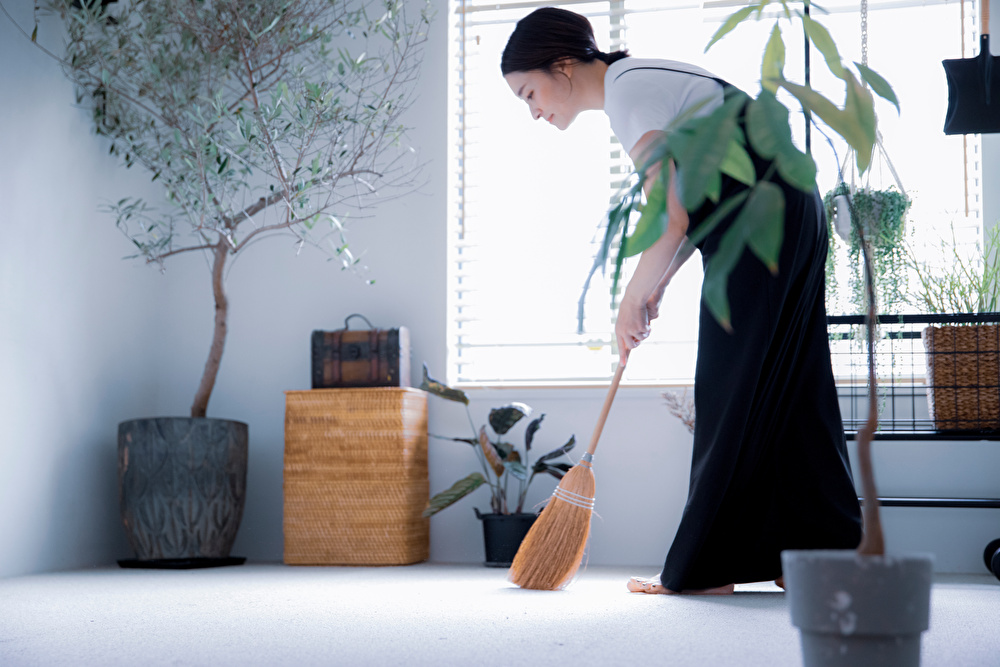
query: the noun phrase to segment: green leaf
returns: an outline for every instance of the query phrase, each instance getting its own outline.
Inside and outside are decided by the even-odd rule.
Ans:
[[[865,172],[870,164],[876,139],[876,127],[877,123],[874,110],[874,100],[871,93],[848,71],[848,80],[845,112],[853,117],[860,128],[865,140],[861,147],[855,147],[857,154],[857,163],[860,172]]]
[[[756,256],[767,266],[771,273],[776,275],[778,270],[778,260],[783,237],[785,201],[780,187],[771,182],[763,181],[755,187],[733,226],[745,226],[747,243]]]
[[[720,166],[722,172],[743,183],[751,186],[756,183],[756,175],[753,163],[748,153],[735,137],[730,141],[725,158]],[[715,192],[715,197],[710,199],[717,202],[721,192]],[[721,191],[721,179],[718,184]]]
[[[740,23],[746,19],[756,8],[752,6],[747,6],[730,15],[720,28],[714,34],[705,48],[704,52],[706,52],[717,42],[723,37],[730,32]]]
[[[555,463],[557,464],[536,463],[533,467],[533,472],[538,473],[546,473],[551,475],[557,479],[561,480],[564,476],[573,466],[567,463]]]
[[[474,447],[478,447],[479,445],[478,439],[457,437],[431,436],[440,439],[446,440],[465,443],[469,445]]]
[[[873,70],[861,63],[854,62],[864,82],[867,83],[876,94],[890,102],[896,107],[897,113],[901,112],[899,102],[891,86],[883,77]]]
[[[788,109],[776,99],[775,94],[764,91],[749,104],[746,113],[746,127],[749,143],[760,156],[765,159],[772,159],[780,153],[784,147],[793,146],[789,121]]]
[[[422,513],[422,517],[429,517],[448,507],[477,489],[487,481],[480,473],[476,472],[458,481],[448,489],[432,497],[427,503]]]
[[[262,32],[257,35],[257,39],[272,30],[277,24],[284,14],[279,13],[273,20]]]
[[[36,24],[31,34],[31,41],[36,43],[37,39],[38,29],[38,25]]]
[[[510,443],[500,441],[493,445],[495,449],[502,461],[520,461],[520,455]]]
[[[721,196],[722,180],[722,171],[715,173],[710,179],[706,186],[705,195],[713,204],[718,204]]]
[[[737,194],[727,198],[718,205],[713,211],[689,237],[688,241],[691,245],[695,245],[705,238],[718,224],[740,206],[746,200],[749,195],[749,190],[745,190]]]
[[[813,113],[819,117],[843,138],[856,151],[859,170],[863,173],[870,163],[874,142],[874,125],[865,122],[857,108],[851,108],[851,97],[860,97],[849,82],[848,87],[848,105],[846,109],[840,109],[832,102],[811,88],[782,80],[781,86],[797,98],[804,109]],[[849,81],[854,79],[848,71]],[[855,100],[854,107],[861,101]]]
[[[532,411],[531,407],[523,403],[515,402],[499,408],[491,409],[488,420],[495,433],[499,435],[504,435],[521,419],[530,415]]]
[[[817,167],[811,155],[800,152],[792,146],[791,149],[783,152],[777,156],[775,163],[779,174],[785,181],[794,187],[805,192],[812,192],[816,186]]]
[[[785,63],[785,47],[783,42],[779,25],[775,23],[765,49],[761,70],[761,84],[764,89],[773,94],[777,91],[777,81],[783,78],[783,70]]]
[[[535,434],[540,427],[545,416],[544,412],[542,415],[530,422],[525,431],[525,451],[530,452],[534,437]]]
[[[728,290],[729,276],[742,255],[745,245],[745,227],[734,224],[724,234],[717,251],[707,263],[703,282],[702,297],[707,308],[722,328],[732,334],[731,313],[727,294]]]
[[[576,443],[574,434],[569,440],[569,441],[562,446],[545,454],[537,459],[536,465],[546,462],[564,455],[566,454],[574,448]]]
[[[708,117],[699,118],[687,124],[691,131],[688,142],[676,154],[677,171],[676,190],[681,202],[688,211],[697,210],[705,200],[708,184],[720,169],[720,165],[726,156],[729,144],[738,130],[736,116],[743,104],[743,98],[733,97],[728,99]]]
[[[469,405],[469,400],[465,393],[460,390],[453,389],[435,380],[429,376],[426,362],[423,367],[423,379],[419,388],[441,398]]]
[[[526,481],[528,472],[527,468],[519,461],[505,461],[504,466],[511,475],[522,481]]]
[[[830,71],[838,78],[846,80],[847,70],[843,67],[840,55],[835,43],[827,29],[809,16],[801,15],[806,33],[812,42],[822,54]]]
[[[634,231],[627,241],[627,256],[637,255],[656,243],[665,231],[668,223],[666,195],[666,191],[663,179],[657,177],[650,190],[648,197]]]

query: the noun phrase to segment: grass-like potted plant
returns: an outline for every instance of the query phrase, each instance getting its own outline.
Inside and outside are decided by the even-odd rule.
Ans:
[[[960,248],[953,227],[951,241],[943,244],[944,251],[938,262],[929,262],[927,256],[919,260],[911,249],[907,260],[917,278],[918,285],[912,304],[925,312],[951,315],[956,323],[927,327],[921,332],[927,355],[927,393],[930,416],[937,430],[992,431],[1000,428],[1000,316],[1000,267],[997,262],[1000,245],[1000,226],[995,225],[985,231],[983,243],[976,242],[974,251],[966,252]]]
[[[709,47],[745,21],[763,19],[768,6],[779,8],[761,60],[761,92],[746,104],[744,132],[736,121],[742,104],[726,102],[706,117],[681,119],[668,130],[665,140],[650,154],[649,165],[673,158],[677,166],[676,184],[681,203],[691,212],[708,199],[716,203],[716,210],[694,234],[701,237],[726,215],[736,216],[720,243],[726,247],[706,262],[702,299],[719,324],[732,332],[727,294],[728,278],[738,260],[749,251],[774,272],[782,243],[784,195],[768,178],[756,179],[745,147],[749,143],[787,183],[811,193],[816,187],[816,164],[792,143],[788,108],[776,97],[779,90],[792,95],[811,123],[818,119],[851,146],[860,175],[870,167],[878,131],[872,92],[900,107],[890,84],[863,63],[854,63],[853,70],[844,65],[832,35],[809,14],[809,2],[758,0],[732,13],[712,38]],[[858,434],[858,454],[864,510],[863,540],[856,550],[782,552],[783,573],[793,622],[800,630],[805,665],[919,664],[921,633],[928,628],[932,559],[929,555],[886,555],[870,449],[877,421],[874,332],[875,298],[871,246],[863,226],[857,226],[863,264],[869,375],[869,418]],[[643,206],[646,166],[640,166],[634,183],[611,210],[599,265],[606,261],[618,235],[618,257],[613,281],[616,285],[623,259],[646,249],[662,236],[667,224],[666,193],[670,185],[670,170],[662,169]],[[781,21],[800,23],[811,45],[820,51],[830,72],[845,85],[844,101],[839,105],[806,84],[791,82],[784,76],[785,52]],[[717,187],[722,172],[747,185],[747,190],[722,199]],[[641,209],[641,215],[629,235],[630,218]]]
[[[214,297],[214,327],[207,358],[188,416],[125,421],[119,427],[119,471],[123,521],[140,564],[218,561],[227,557],[242,515],[247,453],[247,424],[205,417],[228,335],[229,307],[225,283],[226,268],[237,255],[264,238],[279,236],[325,249],[347,269],[357,264],[345,241],[346,218],[374,202],[415,188],[417,171],[403,137],[402,115],[412,101],[428,19],[426,11],[397,0],[285,0],[190,2],[163,0],[41,0],[37,9],[59,17],[67,33],[64,56],[54,56],[75,88],[78,104],[91,111],[94,129],[126,167],[141,166],[164,191],[164,204],[158,209],[135,197],[125,197],[108,208],[140,258],[158,267],[177,254],[199,253],[209,266],[206,285]],[[29,38],[37,44],[38,23]]]
[[[575,447],[575,436],[571,436],[565,444],[530,461],[530,457],[536,433],[540,428],[545,414],[531,420],[524,429],[522,449],[509,441],[512,429],[518,422],[532,415],[533,409],[524,403],[516,402],[490,409],[487,422],[477,429],[469,407],[469,399],[463,391],[452,388],[431,378],[425,365],[421,389],[443,399],[464,404],[472,434],[467,437],[458,437],[430,435],[435,438],[464,443],[472,447],[482,468],[455,482],[452,486],[430,498],[422,514],[429,518],[486,484],[490,489],[490,513],[483,513],[476,508],[476,514],[483,522],[486,565],[492,567],[509,567],[520,544],[537,517],[537,513],[524,511],[529,486],[537,475],[546,473],[559,480],[573,466],[561,458]],[[512,479],[516,481],[516,487],[511,489]]]

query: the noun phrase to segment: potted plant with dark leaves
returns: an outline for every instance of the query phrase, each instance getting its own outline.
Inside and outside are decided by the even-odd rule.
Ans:
[[[873,92],[900,108],[890,84],[863,62],[846,68],[830,32],[809,14],[810,2],[755,0],[733,13],[713,36],[708,48],[744,22],[775,19],[763,52],[759,93],[746,103],[745,131],[736,122],[741,105],[727,101],[710,114],[699,118],[681,118],[667,129],[664,141],[649,151],[647,164],[638,166],[636,179],[621,193],[609,214],[605,239],[595,267],[603,264],[617,247],[612,294],[617,284],[624,258],[642,252],[660,238],[667,226],[666,192],[675,177],[679,200],[690,213],[708,199],[717,203],[716,211],[694,234],[700,238],[725,215],[735,216],[721,243],[725,248],[706,262],[702,293],[706,306],[721,326],[739,337],[740,331],[731,329],[727,288],[734,265],[746,253],[751,253],[772,270],[780,270],[778,260],[783,238],[784,194],[766,177],[755,177],[745,147],[749,143],[790,186],[815,192],[817,169],[812,157],[793,144],[788,106],[777,95],[790,95],[810,124],[823,123],[828,136],[837,134],[852,148],[859,174],[865,174],[871,163],[878,133]],[[793,624],[800,628],[805,666],[919,665],[921,633],[928,628],[933,558],[926,554],[886,554],[870,451],[877,420],[874,335],[875,303],[871,248],[864,229],[858,228],[864,268],[869,375],[869,419],[857,436],[863,506],[863,540],[856,550],[803,550],[782,552],[783,573]],[[782,29],[791,26],[821,53],[828,69],[844,86],[843,103],[834,102],[808,84],[787,80],[784,71],[786,53]],[[673,159],[677,176],[662,168],[645,203],[642,189],[647,177],[647,165]],[[742,182],[748,189],[722,198],[718,188],[722,173]]]
[[[262,239],[277,237],[322,249],[346,269],[357,264],[345,241],[346,218],[391,194],[410,192],[417,185],[401,118],[412,101],[429,19],[424,8],[397,0],[286,0],[187,2],[164,0],[42,0],[36,10],[59,17],[67,34],[64,56],[55,56],[76,90],[77,102],[90,111],[94,129],[125,167],[141,166],[164,192],[158,209],[127,195],[108,209],[138,257],[162,270],[175,255],[197,253],[206,259],[205,286],[214,298],[214,325],[206,362],[188,416],[129,420],[119,425],[119,474],[123,524],[137,558],[129,563],[144,567],[201,566],[226,563],[243,513],[249,431],[245,423],[206,417],[228,333],[229,313],[225,276],[235,258]],[[28,39],[38,40],[38,24]]]
[[[532,415],[532,407],[516,402],[491,409],[486,422],[477,429],[470,410],[467,394],[430,378],[425,364],[421,388],[435,396],[465,405],[471,433],[466,437],[430,435],[435,438],[467,444],[473,449],[483,472],[476,471],[457,481],[449,488],[430,498],[422,514],[428,518],[485,485],[490,487],[490,513],[483,513],[476,507],[476,514],[483,522],[485,554],[485,565],[491,567],[509,567],[524,537],[537,518],[537,513],[524,510],[528,490],[536,475],[550,475],[558,480],[573,466],[561,458],[575,447],[575,436],[571,436],[565,444],[531,460],[532,447],[545,415],[541,415],[531,420],[524,429],[521,450],[512,442],[513,426]]]

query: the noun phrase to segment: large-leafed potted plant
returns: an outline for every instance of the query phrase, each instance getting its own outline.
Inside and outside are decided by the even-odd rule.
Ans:
[[[138,257],[159,268],[180,253],[201,253],[208,266],[206,285],[214,297],[214,326],[204,370],[193,397],[190,416],[131,420],[119,425],[119,473],[123,520],[138,566],[201,566],[226,562],[243,512],[248,444],[246,423],[206,417],[230,326],[225,274],[235,257],[262,239],[279,235],[322,248],[349,270],[357,263],[347,245],[345,219],[380,197],[414,190],[419,172],[405,143],[401,116],[411,103],[429,18],[423,5],[411,6],[399,0],[216,0],[209,2],[158,0],[42,0],[37,11],[60,17],[67,36],[61,67],[76,89],[77,102],[92,113],[93,127],[125,167],[141,166],[164,191],[160,208],[128,195],[108,208]],[[38,39],[38,24],[29,39]]]
[[[485,423],[477,429],[470,410],[468,397],[463,391],[452,388],[430,377],[425,365],[421,388],[434,396],[464,405],[471,430],[469,437],[431,436],[437,438],[466,444],[472,447],[483,471],[472,473],[430,498],[422,514],[429,518],[485,485],[490,489],[490,513],[483,513],[475,508],[476,516],[483,521],[485,557],[485,565],[489,567],[509,567],[524,537],[538,516],[536,512],[524,511],[529,485],[537,475],[549,475],[559,480],[572,466],[561,458],[575,447],[575,437],[571,436],[565,444],[535,458],[533,464],[530,457],[535,437],[546,415],[542,414],[529,422],[523,431],[523,449],[510,442],[513,427],[523,419],[531,416],[533,409],[524,403],[516,402],[491,409],[488,415],[488,428]],[[516,487],[510,486],[513,478]]]
[[[864,174],[871,162],[878,132],[873,93],[900,107],[890,84],[865,64],[856,62],[853,70],[844,65],[832,36],[809,12],[809,2],[757,0],[736,11],[713,36],[709,47],[743,22],[768,18],[764,10],[776,9],[777,17],[763,52],[760,91],[746,106],[745,132],[736,124],[739,104],[724,104],[706,117],[680,120],[668,129],[665,140],[650,154],[649,165],[671,158],[677,166],[676,185],[681,204],[691,212],[708,199],[716,203],[716,210],[694,234],[702,236],[725,215],[736,215],[720,243],[726,247],[706,262],[702,299],[719,324],[739,337],[740,331],[731,329],[727,291],[730,272],[746,251],[776,272],[782,242],[784,195],[768,178],[756,180],[745,147],[749,143],[762,158],[772,160],[772,170],[793,186],[812,193],[816,187],[816,166],[811,156],[799,150],[792,141],[789,111],[777,94],[789,94],[811,122],[822,121],[830,131],[842,137],[854,152],[858,172]],[[864,536],[857,550],[782,552],[783,573],[793,623],[800,629],[805,665],[919,665],[921,633],[928,628],[932,558],[925,554],[886,554],[870,449],[877,422],[874,333],[875,303],[871,246],[863,228],[858,229],[863,262],[869,372],[869,418],[858,434],[858,459],[864,503]],[[618,251],[614,283],[618,278],[624,257],[640,253],[658,240],[666,228],[669,169],[661,169],[647,202],[642,199],[647,166],[639,166],[637,179],[621,196],[609,215],[607,234],[598,264],[603,264],[616,244]],[[809,85],[786,79],[782,22],[801,25],[811,45],[820,51],[830,72],[844,84],[844,102],[833,102]],[[746,184],[748,189],[728,198],[719,197],[718,183],[723,173]],[[633,229],[629,230],[632,214],[642,211]]]

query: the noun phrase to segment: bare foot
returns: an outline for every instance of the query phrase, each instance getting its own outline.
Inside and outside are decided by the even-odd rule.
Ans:
[[[783,590],[786,590],[783,578],[783,576],[778,578],[773,582],[777,585],[777,586]]]
[[[661,594],[674,595],[678,594],[693,595],[729,595],[734,593],[734,585],[732,584],[720,587],[705,589],[686,589],[680,592],[674,591],[666,588],[660,582],[659,576],[651,578],[635,577],[631,577],[627,583],[627,587],[630,592],[638,592],[648,594]]]

